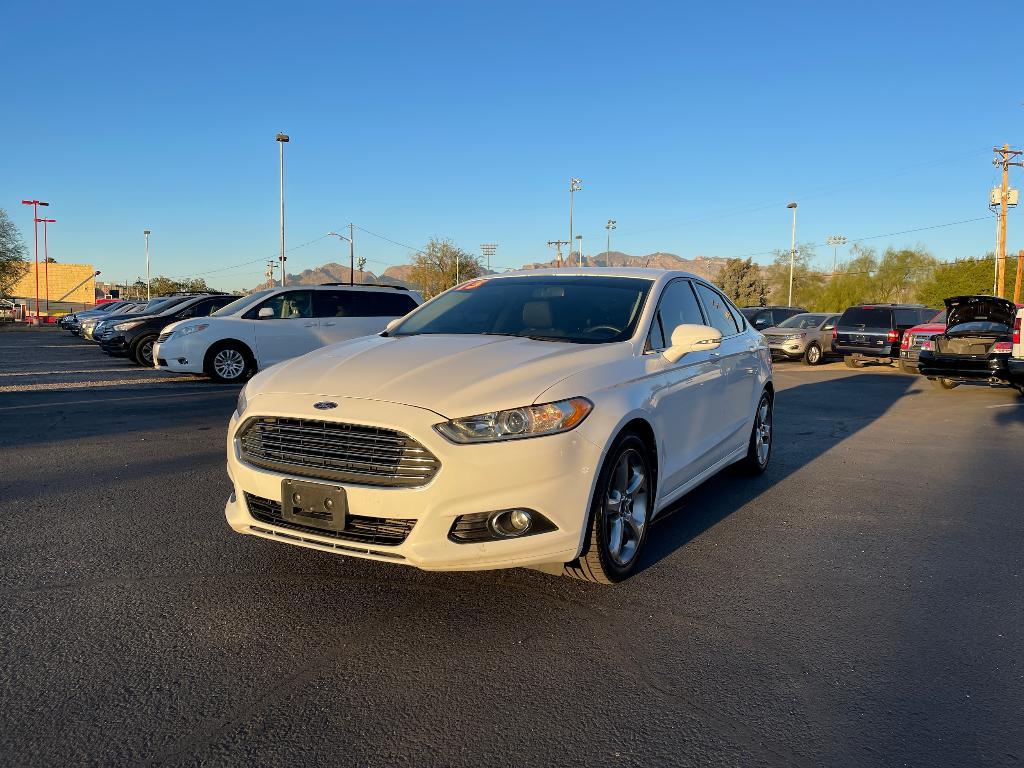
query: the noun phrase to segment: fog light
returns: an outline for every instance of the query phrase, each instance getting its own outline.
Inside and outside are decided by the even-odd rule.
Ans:
[[[501,537],[515,537],[527,533],[532,525],[532,516],[528,510],[514,509],[496,513],[489,518],[489,526],[494,533]]]
[[[184,365],[185,365],[189,364],[189,360],[186,358],[178,358],[177,360],[179,364]]]

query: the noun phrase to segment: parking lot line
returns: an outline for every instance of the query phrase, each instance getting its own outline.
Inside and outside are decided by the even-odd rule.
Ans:
[[[187,392],[174,392],[166,394],[152,395],[145,395],[133,397],[101,398],[93,398],[55,403],[51,402],[43,403],[12,406],[0,406],[0,411],[9,411],[38,408],[51,409],[69,405],[98,404],[124,401],[180,398],[192,395],[201,395],[211,392],[218,392],[238,389],[233,385],[208,385],[200,389]]]

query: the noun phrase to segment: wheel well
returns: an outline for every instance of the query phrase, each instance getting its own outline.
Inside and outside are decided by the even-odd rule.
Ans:
[[[211,356],[221,349],[230,346],[237,346],[248,359],[250,364],[255,364],[255,357],[247,344],[236,339],[224,339],[213,344],[209,347],[204,356],[204,370],[208,370],[211,360]]]
[[[619,434],[626,432],[633,432],[640,438],[647,448],[651,462],[654,476],[652,485],[655,492],[657,491],[658,469],[659,465],[658,456],[657,441],[652,427],[647,421],[641,418],[636,418],[624,425]]]
[[[774,400],[774,396],[775,392],[773,384],[771,381],[766,383],[764,390],[768,393],[772,400]]]

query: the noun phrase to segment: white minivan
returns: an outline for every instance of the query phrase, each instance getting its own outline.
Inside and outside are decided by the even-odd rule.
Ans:
[[[219,382],[243,381],[257,371],[327,345],[380,332],[392,320],[403,316],[423,302],[418,292],[394,286],[324,284],[315,286],[300,285],[265,289],[245,296],[206,317],[186,320],[167,326],[158,338],[153,351],[154,367],[184,373],[204,373]]]

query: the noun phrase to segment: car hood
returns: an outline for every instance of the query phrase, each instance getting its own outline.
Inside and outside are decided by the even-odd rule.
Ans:
[[[947,327],[952,327],[962,323],[981,320],[1006,324],[1012,326],[1017,309],[1014,303],[1006,299],[990,296],[958,296],[948,298],[944,300],[947,312]]]
[[[815,331],[817,329],[804,329],[784,328],[776,326],[772,326],[761,331],[763,335],[767,336],[771,335],[776,336],[781,336],[796,335],[802,333],[807,333]]]
[[[928,323],[914,326],[905,332],[909,335],[930,333],[935,334],[944,332],[946,328],[945,323]]]
[[[428,334],[402,337],[369,336],[332,345],[271,368],[251,380],[250,398],[265,393],[324,395],[379,400],[426,408],[448,419],[531,404],[553,385],[574,373],[632,355],[632,345],[628,342],[586,345],[497,336]]]

